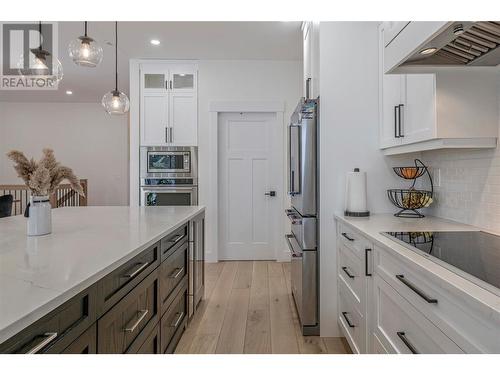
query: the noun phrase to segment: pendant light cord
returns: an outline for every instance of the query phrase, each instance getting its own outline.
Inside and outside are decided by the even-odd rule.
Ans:
[[[117,50],[118,40],[117,21],[115,21],[115,91],[118,91],[118,80],[117,63]]]
[[[43,22],[39,21],[39,50],[42,50],[42,23]]]
[[[84,36],[87,37],[87,21],[85,21],[84,24]]]

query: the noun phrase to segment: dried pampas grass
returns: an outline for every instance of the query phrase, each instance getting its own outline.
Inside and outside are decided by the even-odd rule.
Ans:
[[[52,194],[63,180],[67,180],[70,184],[71,188],[84,197],[84,191],[78,179],[70,168],[61,165],[56,161],[53,150],[47,148],[43,150],[43,156],[38,163],[32,158],[30,161],[22,152],[14,150],[6,154],[14,163],[14,168],[20,177],[30,189],[33,195],[43,196]]]

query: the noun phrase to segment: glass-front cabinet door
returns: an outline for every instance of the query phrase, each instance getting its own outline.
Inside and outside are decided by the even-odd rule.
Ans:
[[[169,70],[164,66],[146,65],[141,66],[141,88],[143,93],[157,93],[162,92],[166,93],[169,87]]]
[[[195,91],[197,88],[197,72],[196,68],[192,66],[187,65],[185,66],[175,66],[170,69],[170,88],[172,92],[178,92]]]

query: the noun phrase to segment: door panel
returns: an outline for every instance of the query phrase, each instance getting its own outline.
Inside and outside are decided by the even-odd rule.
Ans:
[[[171,92],[170,97],[170,119],[169,124],[172,128],[172,144],[180,146],[197,146],[197,99],[195,94],[191,93],[183,93]]]
[[[141,145],[166,145],[166,129],[168,125],[168,98],[167,94],[155,93],[152,94],[148,93],[142,95],[141,105],[142,103],[141,114],[142,125],[141,128]]]
[[[381,147],[383,148],[397,145],[401,143],[401,138],[397,138],[395,132],[395,128],[398,124],[399,119],[394,117],[397,117],[395,107],[402,104],[402,94],[403,79],[401,75],[394,75],[384,74],[382,80],[383,81],[382,110],[383,122],[381,136]]]
[[[408,74],[406,77],[406,100],[405,113],[403,125],[403,132],[404,136],[403,143],[410,143],[417,142],[434,138],[436,134],[436,109],[435,78],[435,74]]]
[[[282,150],[284,136],[281,132],[274,113],[232,113],[219,115],[219,195],[220,259],[256,260],[261,259],[276,259],[277,236],[284,236],[280,231],[280,227],[283,175],[284,168]],[[270,191],[277,191],[274,197],[265,194]]]

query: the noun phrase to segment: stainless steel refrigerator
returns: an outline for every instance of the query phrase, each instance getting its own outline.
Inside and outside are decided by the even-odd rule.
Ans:
[[[288,189],[291,200],[291,207],[285,211],[291,222],[291,233],[285,236],[290,250],[291,258],[291,276],[292,292],[300,321],[303,335],[319,335],[319,259],[318,236],[318,210],[319,206],[318,181],[319,174],[318,169],[318,132],[319,128],[318,117],[319,99],[302,99],[297,106],[293,114],[288,128],[289,136],[289,146],[288,157],[289,167],[288,174],[289,178]]]

